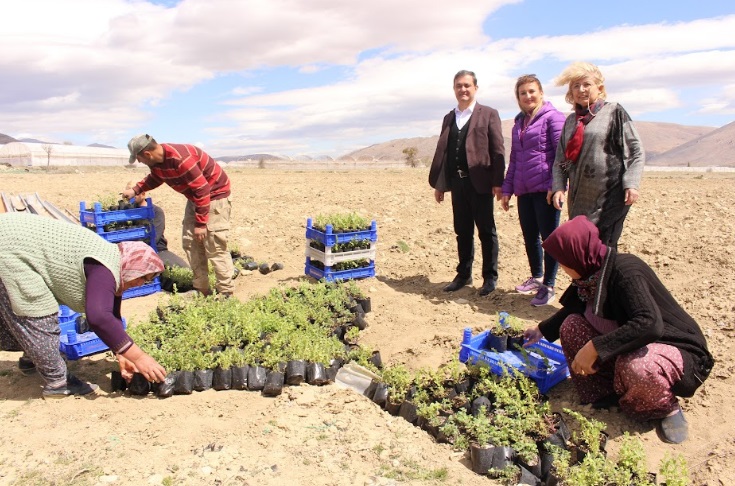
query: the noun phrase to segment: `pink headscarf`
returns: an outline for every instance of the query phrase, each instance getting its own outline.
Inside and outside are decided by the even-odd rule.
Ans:
[[[543,242],[542,246],[549,254],[561,264],[579,273],[582,279],[586,279],[602,267],[608,248],[600,241],[598,228],[582,214],[561,225]]]
[[[121,254],[121,268],[120,273],[122,284],[147,275],[161,273],[164,269],[164,264],[153,248],[149,245],[143,242],[122,242],[118,243],[118,247]]]

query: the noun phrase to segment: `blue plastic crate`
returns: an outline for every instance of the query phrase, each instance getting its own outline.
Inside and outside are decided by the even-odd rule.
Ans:
[[[488,336],[492,333],[488,330],[473,336],[470,328],[465,328],[459,356],[459,361],[474,364],[487,364],[495,375],[502,375],[508,372],[512,373],[516,372],[521,373],[535,381],[541,393],[545,394],[554,386],[569,377],[568,366],[564,355],[561,346],[549,342],[543,339],[536,343],[525,348],[526,354],[516,350],[499,353],[491,351],[486,347]]]
[[[146,198],[147,206],[132,209],[108,211],[104,210],[99,202],[95,202],[92,208],[87,208],[84,201],[80,202],[80,221],[83,226],[87,227],[93,224],[99,231],[107,224],[119,222],[141,220],[150,220],[152,223],[154,216],[152,202],[150,198]]]
[[[161,291],[160,277],[156,277],[155,279],[148,283],[144,284],[140,286],[131,288],[123,292],[122,299],[126,299],[131,298],[148,295]]]
[[[67,306],[63,305],[59,306],[58,320],[59,324],[62,334],[69,330],[76,330],[76,318],[82,314],[74,311]]]
[[[125,241],[132,241],[147,240],[146,242],[155,248],[155,230],[152,224],[148,224],[148,225],[125,229],[97,232],[102,238],[109,242],[114,243]]]
[[[370,265],[366,267],[341,271],[335,271],[330,267],[326,267],[322,270],[312,265],[311,264],[311,259],[307,257],[305,265],[305,274],[318,280],[323,278],[327,281],[332,282],[336,280],[344,280],[366,278],[375,276],[375,265],[374,261],[370,261]]]
[[[77,360],[82,357],[87,356],[108,350],[110,348],[92,331],[80,334],[73,330],[69,330],[60,334],[60,352],[65,355],[68,360]],[[123,327],[126,328],[126,321],[123,317]]]
[[[310,240],[315,240],[324,244],[325,246],[330,247],[338,243],[343,243],[355,240],[361,240],[368,239],[372,242],[377,242],[377,223],[373,220],[371,224],[371,228],[368,230],[340,233],[333,233],[332,225],[327,225],[325,232],[319,231],[313,228],[312,223],[312,218],[307,218],[306,238]]]

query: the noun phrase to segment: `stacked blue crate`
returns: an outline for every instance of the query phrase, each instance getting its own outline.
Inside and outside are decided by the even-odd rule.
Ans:
[[[323,279],[330,281],[375,277],[375,243],[377,239],[377,223],[372,220],[370,229],[352,232],[334,233],[332,225],[327,225],[324,232],[313,228],[312,218],[308,218],[306,229],[306,253],[305,274],[317,279]],[[346,243],[355,240],[371,240],[370,249],[339,253],[331,253],[330,248],[337,244]],[[338,271],[332,269],[335,263],[359,259],[369,259],[369,266]],[[310,248],[310,241],[316,241],[325,245],[325,251],[320,251]],[[313,265],[312,261],[320,261],[323,265],[323,269]]]
[[[99,202],[94,203],[93,208],[87,208],[84,201],[80,202],[80,221],[83,226],[91,229],[107,241],[114,243],[125,241],[145,241],[156,251],[156,239],[155,228],[153,224],[154,217],[152,201],[147,197],[147,206],[137,208],[105,211]],[[156,277],[153,281],[125,291],[121,297],[125,299],[152,294],[161,290],[160,278]],[[109,225],[129,221],[140,222],[139,226],[117,229],[105,229]]]

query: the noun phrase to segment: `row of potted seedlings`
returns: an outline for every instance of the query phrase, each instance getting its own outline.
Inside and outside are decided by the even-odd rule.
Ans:
[[[429,433],[437,442],[451,444],[455,450],[469,452],[473,471],[499,480],[505,484],[584,486],[652,486],[656,484],[655,475],[648,473],[641,440],[625,435],[616,461],[609,459],[605,451],[606,438],[604,423],[588,418],[572,410],[564,409],[564,415],[552,412],[548,402],[531,379],[518,374],[507,373],[502,376],[493,375],[487,367],[471,365],[466,368],[456,360],[436,370],[421,369],[412,374],[403,364],[388,366],[379,372],[380,380],[374,380],[365,392],[367,397],[393,415],[399,416]],[[687,484],[687,473],[681,457],[668,457],[662,463],[661,472],[668,486]],[[573,418],[577,425],[572,432],[563,416]]]
[[[475,473],[491,476],[507,484],[595,486],[655,485],[655,477],[647,472],[641,440],[625,436],[616,462],[606,456],[604,424],[567,409],[561,414],[552,413],[548,402],[531,379],[517,374],[494,375],[486,366],[466,366],[455,360],[435,370],[427,368],[411,372],[403,363],[383,367],[379,352],[358,345],[359,333],[366,325],[363,313],[370,311],[370,302],[352,282],[302,284],[295,288],[274,288],[268,295],[245,302],[198,297],[188,301],[175,294],[166,306],[157,308],[148,321],[130,331],[137,343],[170,371],[165,382],[153,385],[137,374],[127,387],[131,394],[144,395],[152,392],[161,397],[207,390],[256,390],[267,396],[280,395],[283,385],[321,385],[333,382],[340,365],[351,359],[380,375],[367,389],[364,394],[383,409],[425,430],[439,442],[451,444],[454,449],[468,452]],[[660,474],[667,486],[687,485],[686,463],[678,456],[663,458]],[[113,391],[126,387],[118,374],[113,374]],[[565,415],[578,423],[573,432],[566,424]]]
[[[142,323],[130,331],[135,342],[169,371],[166,381],[153,385],[138,374],[127,385],[116,371],[113,375],[112,390],[128,389],[132,395],[146,395],[151,392],[162,398],[177,394],[187,394],[212,388],[218,390],[257,390],[268,396],[279,395],[284,385],[297,385],[304,382],[314,385],[322,385],[333,381],[337,371],[348,359],[364,363],[379,362],[379,354],[356,345],[357,333],[366,326],[365,313],[371,310],[370,302],[354,284],[330,283],[323,282],[313,285],[306,282],[295,288],[275,288],[265,296],[244,303],[234,299],[219,300],[215,298],[198,296],[187,300],[175,293],[165,306],[157,308],[146,323]]]

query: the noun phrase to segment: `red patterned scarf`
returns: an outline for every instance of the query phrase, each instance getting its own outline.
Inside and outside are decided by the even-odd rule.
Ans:
[[[577,120],[577,126],[574,133],[568,141],[566,145],[564,167],[566,168],[578,161],[584,139],[584,130],[586,126],[605,104],[604,99],[599,99],[588,109],[576,104],[575,105],[575,112]]]
[[[117,244],[121,254],[121,267],[120,274],[122,283],[126,283],[138,278],[151,274],[156,274],[161,273],[164,269],[163,262],[151,246],[143,242],[121,242]]]

